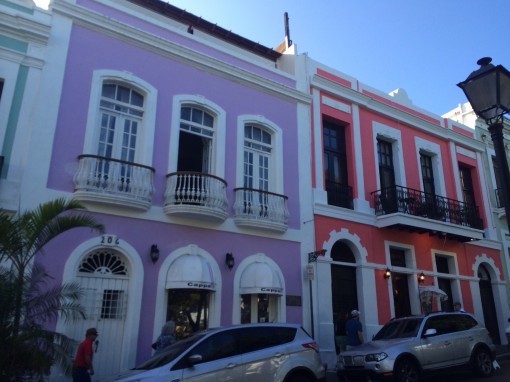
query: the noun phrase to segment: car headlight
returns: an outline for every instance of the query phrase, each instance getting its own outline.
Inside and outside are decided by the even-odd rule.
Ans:
[[[378,362],[383,360],[387,358],[389,356],[384,352],[380,352],[382,353],[370,354],[366,355],[365,358],[366,362]]]

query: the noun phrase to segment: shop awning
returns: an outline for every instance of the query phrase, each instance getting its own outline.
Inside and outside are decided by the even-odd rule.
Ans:
[[[262,262],[256,262],[249,265],[242,273],[240,281],[240,294],[273,294],[282,295],[284,291],[282,285],[279,275],[269,264]]]
[[[211,266],[207,260],[198,255],[183,255],[176,259],[171,265],[167,275],[166,284],[166,289],[200,289],[215,290],[216,287]]]

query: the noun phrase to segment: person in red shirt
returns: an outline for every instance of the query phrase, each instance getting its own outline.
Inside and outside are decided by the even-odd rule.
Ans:
[[[97,329],[93,328],[89,328],[86,332],[86,337],[84,341],[79,345],[73,365],[72,375],[73,379],[73,382],[91,382],[91,377],[94,373],[93,362],[93,343],[96,339],[98,335]]]

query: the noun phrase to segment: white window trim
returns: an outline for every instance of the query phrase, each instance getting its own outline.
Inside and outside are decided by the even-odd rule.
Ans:
[[[274,270],[279,277],[282,285],[282,294],[279,296],[277,304],[278,309],[277,316],[277,322],[283,323],[286,322],[286,292],[285,279],[279,266],[269,257],[261,253],[257,253],[246,258],[239,264],[234,275],[233,286],[232,322],[232,324],[241,324],[240,291],[240,283],[243,272],[253,263],[262,262],[268,265],[272,269]]]
[[[453,278],[458,277],[459,273],[457,260],[457,256],[455,252],[451,252],[434,249],[432,249],[432,259],[433,269],[437,276],[443,278]],[[446,274],[437,272],[436,260],[436,255],[443,257],[448,257],[448,264],[450,273]]]
[[[152,164],[154,142],[157,98],[157,89],[145,81],[129,72],[109,70],[98,70],[93,73],[87,120],[86,133],[84,143],[83,154],[97,155],[97,149],[100,120],[101,115],[100,108],[100,103],[103,83],[110,80],[126,85],[135,89],[143,94],[144,98],[144,113],[141,125],[138,130],[137,143],[135,158],[135,163],[151,166]]]
[[[269,191],[282,195],[284,194],[283,169],[283,134],[282,129],[272,122],[264,117],[259,115],[243,115],[238,116],[237,131],[237,150],[236,187],[244,187],[244,127],[248,124],[253,124],[261,127],[266,130],[271,134],[272,146],[270,169]]]
[[[226,146],[225,142],[226,138],[226,112],[218,105],[200,95],[177,95],[173,97],[171,126],[169,148],[168,173],[177,172],[179,145],[180,124],[181,106],[195,106],[214,115],[214,127],[213,142],[210,168],[211,174],[219,177],[223,179],[225,175],[225,158]]]
[[[443,163],[442,158],[440,145],[415,136],[415,141],[417,158],[418,168],[419,173],[420,187],[421,191],[424,191],[422,171],[420,157],[422,153],[426,154],[430,156],[432,160],[432,167],[433,172],[435,189],[435,194],[441,196],[446,197],[446,188],[444,178],[444,173],[442,163]]]
[[[377,122],[373,122],[373,137],[374,153],[376,174],[377,190],[381,189],[378,158],[377,143],[377,139],[380,138],[384,139],[392,143],[393,162],[395,174],[395,184],[402,187],[407,187],[406,184],[405,168],[403,154],[401,131],[386,125]]]

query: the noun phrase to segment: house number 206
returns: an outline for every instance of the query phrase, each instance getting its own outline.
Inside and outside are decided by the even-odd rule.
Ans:
[[[114,235],[103,235],[101,239],[101,244],[106,245],[118,245],[119,243],[119,239]]]

